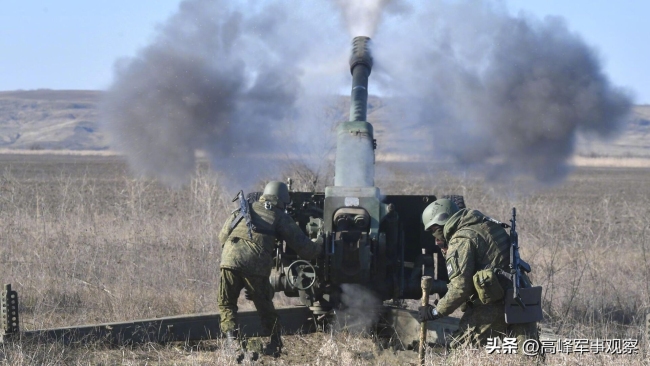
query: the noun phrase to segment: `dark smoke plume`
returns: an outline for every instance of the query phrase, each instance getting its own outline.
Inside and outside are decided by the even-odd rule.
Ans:
[[[155,176],[172,185],[184,184],[195,170],[195,151],[205,151],[216,169],[236,185],[245,187],[262,179],[279,178],[281,161],[297,156],[307,160],[309,156],[322,160],[325,149],[333,122],[323,117],[345,78],[347,45],[349,40],[335,16],[326,16],[338,13],[326,3],[306,5],[301,2],[267,1],[186,0],[181,3],[178,12],[159,28],[157,38],[134,57],[117,63],[114,83],[108,91],[104,106],[105,124],[112,137],[113,146],[126,153],[132,167],[138,172]]]
[[[628,95],[608,82],[595,51],[572,33],[561,18],[534,19],[522,15],[513,17],[490,1],[446,1],[366,0],[359,2],[333,1],[268,1],[184,0],[174,16],[159,28],[156,40],[133,58],[117,62],[114,83],[108,91],[103,113],[114,147],[126,153],[134,170],[157,177],[172,185],[184,184],[195,170],[195,152],[205,151],[215,169],[235,186],[247,187],[261,179],[278,179],[286,158],[297,158],[317,172],[334,146],[333,124],[341,121],[336,94],[346,93],[350,83],[347,60],[351,38],[345,31],[373,34],[375,64],[370,80],[372,93],[379,91],[391,116],[384,136],[377,136],[381,152],[383,141],[399,136],[394,152],[409,154],[427,161],[448,157],[462,167],[482,170],[496,178],[527,174],[545,182],[561,179],[567,174],[567,159],[572,155],[577,135],[611,137],[617,133],[632,104]]]
[[[496,179],[516,175],[530,175],[541,181],[555,181],[567,175],[567,159],[572,155],[577,134],[607,138],[615,135],[631,109],[632,100],[623,90],[612,86],[603,72],[596,52],[569,30],[562,18],[550,17],[540,20],[521,15],[514,17],[487,1],[450,2],[444,1],[419,2],[416,10],[408,15],[401,14],[399,19],[385,19],[374,38],[375,80],[381,80],[381,90],[391,98],[394,125],[390,127],[397,133],[424,136],[414,150],[425,160],[448,157],[467,167],[484,169]]]

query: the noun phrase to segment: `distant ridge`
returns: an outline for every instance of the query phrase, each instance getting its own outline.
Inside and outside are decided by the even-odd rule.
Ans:
[[[0,91],[0,150],[110,150],[108,142],[99,125],[99,104],[104,92],[93,90],[62,90],[39,89],[35,90]],[[635,157],[650,158],[650,105],[639,105],[634,107],[633,115],[619,138],[609,142],[579,140],[576,155],[588,157]],[[390,136],[386,130],[387,115],[384,106],[391,101],[372,96],[369,100],[368,120],[373,123],[376,135],[380,141],[380,152],[399,153],[399,144],[408,143],[409,136]],[[329,118],[342,121],[348,118],[349,101],[347,96],[342,96],[340,101],[328,114]]]
[[[89,90],[63,90],[41,89],[34,90],[26,90],[4,91],[0,91],[0,98],[27,99],[32,100],[55,101],[76,101],[99,102],[100,99],[104,92],[103,91]]]
[[[80,90],[59,90],[39,89],[24,91],[24,90],[0,92],[0,148],[9,149],[22,149],[39,150],[43,149],[68,150],[104,150],[109,148],[104,135],[98,130],[98,105],[102,96],[102,91]]]

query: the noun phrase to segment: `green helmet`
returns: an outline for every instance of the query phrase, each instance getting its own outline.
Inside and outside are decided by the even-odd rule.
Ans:
[[[425,230],[429,230],[430,226],[437,225],[444,226],[448,219],[457,212],[459,211],[458,206],[452,201],[448,199],[438,199],[426,207],[422,214],[422,221],[424,225]]]
[[[290,203],[291,201],[288,188],[286,184],[282,182],[276,181],[271,181],[264,187],[263,195],[272,195],[278,197],[278,204],[284,207]]]

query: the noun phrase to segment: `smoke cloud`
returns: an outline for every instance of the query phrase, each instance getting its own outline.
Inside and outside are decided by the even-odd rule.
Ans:
[[[577,135],[606,138],[617,134],[633,103],[627,93],[611,85],[603,72],[597,53],[577,35],[570,32],[564,20],[555,16],[540,20],[521,15],[514,17],[488,1],[451,2],[439,1],[422,2],[416,11],[395,21],[385,20],[374,39],[375,77],[385,95],[391,95],[392,121],[398,122],[389,128],[397,133],[423,136],[412,152],[427,160],[448,157],[465,167],[484,170],[491,178],[506,178],[515,175],[529,175],[540,181],[551,182],[564,178],[568,172],[567,159],[572,155]]]
[[[336,0],[337,3],[340,8],[347,28],[351,37],[362,36],[372,37],[382,19],[384,13],[395,14],[399,14],[409,11],[411,8],[409,4],[399,0],[358,0],[354,1],[342,0]]]
[[[337,324],[340,329],[344,329],[350,332],[357,333],[368,332],[379,318],[379,310],[382,303],[372,291],[361,285],[355,284],[341,284],[341,297],[342,309],[337,312]]]
[[[114,147],[126,153],[133,170],[154,176],[172,185],[184,184],[195,170],[195,151],[205,151],[214,169],[230,183],[244,189],[263,179],[278,179],[286,159],[296,158],[317,172],[331,155],[335,138],[334,123],[342,121],[340,93],[351,85],[347,62],[352,35],[372,35],[375,64],[370,80],[372,91],[378,91],[388,115],[385,136],[376,136],[381,150],[383,141],[398,135],[401,143],[392,145],[394,151],[425,159],[449,158],[461,167],[482,170],[495,179],[527,174],[541,181],[556,181],[566,176],[577,136],[607,138],[615,135],[633,104],[627,93],[611,85],[603,70],[597,54],[559,18],[535,19],[524,15],[512,16],[491,1],[408,1],[404,0],[324,1],[268,1],[184,0],[175,15],[159,27],[156,39],[134,57],[116,62],[114,83],[108,90],[102,114]]]
[[[265,2],[213,0],[186,0],[181,3],[177,13],[158,29],[158,35],[154,42],[140,51],[136,57],[119,61],[115,68],[115,81],[108,91],[104,106],[105,123],[114,147],[126,153],[134,170],[157,177],[171,185],[184,184],[195,170],[195,151],[206,151],[214,168],[237,186],[247,187],[261,179],[279,178],[283,160],[297,156],[306,159],[321,160],[333,141],[332,120],[326,117],[335,95],[345,79],[345,61],[349,40],[335,16],[330,19],[319,14],[337,14],[327,3],[305,5],[301,2],[269,1]]]

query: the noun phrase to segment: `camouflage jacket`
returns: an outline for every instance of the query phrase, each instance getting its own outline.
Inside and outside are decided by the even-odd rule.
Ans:
[[[251,219],[256,230],[252,232],[252,241],[249,236],[246,221],[243,217],[231,231],[231,224],[238,215],[239,209],[233,212],[224,225],[219,235],[219,239],[222,244],[221,268],[234,269],[249,275],[269,276],[272,268],[272,259],[274,255],[276,238],[285,241],[287,245],[296,251],[299,256],[305,259],[312,259],[320,254],[320,245],[312,242],[300,229],[289,215],[276,206],[278,199],[274,196],[264,195],[250,206]]]
[[[487,216],[476,210],[461,209],[448,220],[444,227],[443,232],[448,244],[448,250],[445,258],[450,281],[447,292],[437,305],[438,312],[442,315],[448,315],[476,294],[473,282],[473,275],[478,271],[489,268],[498,268],[507,269],[510,261],[509,254],[510,247],[509,236],[505,229],[499,225],[483,219]]]

